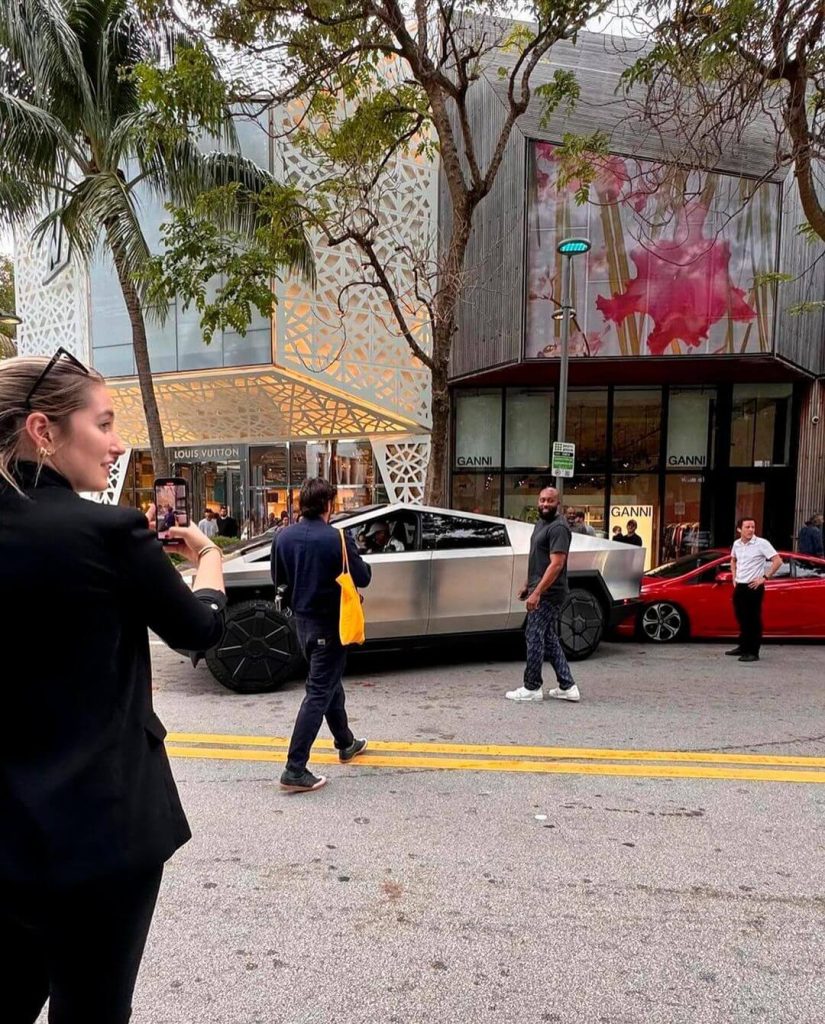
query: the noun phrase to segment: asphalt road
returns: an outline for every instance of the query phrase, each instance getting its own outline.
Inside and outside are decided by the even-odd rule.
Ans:
[[[656,1024],[821,1021],[825,1004],[825,863],[822,825],[825,806],[825,647],[768,646],[758,666],[740,665],[715,644],[660,647],[606,643],[594,658],[574,667],[583,702],[513,705],[502,694],[519,682],[520,668],[511,651],[483,648],[450,655],[359,657],[350,665],[348,703],[355,732],[372,740],[412,744],[406,753],[375,751],[351,766],[319,765],[332,781],[315,795],[286,796],[276,788],[284,747],[302,692],[300,683],[273,695],[235,696],[161,646],[155,646],[156,706],[171,733],[169,749],[215,751],[213,759],[175,755],[171,762],[196,837],[170,863],[137,991],[134,1024],[330,1024],[354,1019],[369,1024],[457,1021],[475,1024]],[[650,777],[673,763],[654,752],[707,752],[707,761],[675,761],[679,769],[720,771],[721,777]],[[551,772],[526,771],[514,745],[561,749],[557,756],[529,755]],[[433,757],[433,743],[446,763],[438,770],[391,761],[401,755],[416,765]],[[492,770],[466,770],[460,762],[468,757],[499,761]],[[754,766],[724,759],[737,752],[756,754],[764,780]],[[466,755],[458,746],[494,745],[498,753]],[[214,736],[283,739],[256,746]],[[776,781],[786,769],[804,776],[801,782]],[[622,763],[638,774],[606,774]],[[770,759],[792,757],[791,769]],[[636,752],[623,763],[615,750]]]

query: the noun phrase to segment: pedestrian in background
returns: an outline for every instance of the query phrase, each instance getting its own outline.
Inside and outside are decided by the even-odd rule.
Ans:
[[[224,599],[220,551],[195,527],[172,527],[171,533],[198,568],[192,593],[184,584],[140,510],[92,503],[79,494],[105,490],[110,467],[125,450],[115,431],[112,401],[101,376],[61,349],[53,359],[15,358],[0,362],[0,610],[4,631],[26,659],[19,678],[3,685],[4,736],[0,755],[0,1019],[6,1024],[33,1024],[49,998],[49,1021],[62,1024],[126,1024],[131,1012],[132,995],[166,860],[190,837],[163,745],[165,730],[153,710],[148,628],[174,648],[200,650],[213,646],[222,635]]]
[[[341,644],[339,629],[341,590],[337,580],[343,570],[342,536],[346,544],[350,572],[356,587],[365,588],[371,580],[371,569],[361,558],[353,541],[345,534],[329,525],[337,491],[329,482],[320,477],[304,481],[299,494],[301,521],[277,532],[272,544],[271,569],[276,589],[285,586],[285,599],[295,618],[300,648],[308,665],[306,692],[293,729],[285,768],[280,779],[281,787],[290,792],[307,792],[319,789],[327,782],[325,776],[316,776],[307,769],[311,748],[325,717],[342,763],[348,762],[366,749],[368,740],[355,738],[349,726],[343,681],[347,649]]]
[[[762,635],[762,608],[766,581],[776,574],[782,565],[781,557],[767,540],[756,535],[756,524],[753,518],[743,517],[740,523],[740,536],[733,544],[731,554],[731,568],[734,585],[733,604],[740,631],[739,641],[736,647],[726,652],[727,656],[737,656],[740,662],[758,662]]]
[[[575,702],[580,701],[580,692],[574,681],[558,635],[559,614],[569,594],[566,564],[570,546],[571,534],[565,517],[559,514],[559,493],[554,487],[547,487],[540,492],[538,500],[538,520],[532,533],[528,563],[528,578],[518,597],[526,602],[527,612],[526,639],[526,663],[522,687],[506,693],[507,699],[518,701],[542,701],[542,673],[545,657],[549,658],[559,686],[549,691],[548,697]]]
[[[217,523],[218,529],[218,534],[223,537],[232,538],[237,538],[239,534],[238,520],[229,514],[229,509],[225,504],[220,507]]]
[[[585,522],[585,513],[579,510],[574,513],[573,524],[571,528],[571,532],[582,535],[595,536],[595,530]]]
[[[198,527],[205,536],[211,539],[218,535],[218,527],[213,510],[210,508],[206,508],[204,516],[198,524]]]
[[[798,536],[798,553],[823,558],[825,554],[823,542],[823,515],[816,514],[808,519],[800,530]]]

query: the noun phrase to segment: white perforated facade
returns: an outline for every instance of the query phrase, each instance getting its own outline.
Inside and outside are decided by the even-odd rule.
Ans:
[[[413,501],[423,493],[426,439],[422,433],[429,427],[429,371],[412,355],[381,292],[365,284],[347,288],[365,277],[360,258],[351,247],[329,248],[316,239],[317,288],[293,278],[278,284],[270,361],[262,365],[180,370],[183,341],[168,330],[150,336],[151,358],[164,368],[179,366],[178,370],[154,376],[167,447],[221,443],[264,445],[304,439],[369,438],[373,446],[381,479],[389,495]],[[19,335],[20,354],[51,355],[60,345],[92,364],[102,344],[130,345],[130,332],[114,276],[72,262],[46,283],[54,258],[47,243],[37,248],[23,231],[17,237],[17,308],[23,322]],[[423,158],[400,158],[389,171],[381,202],[382,227],[377,244],[385,257],[400,238],[423,247],[435,236],[437,196],[434,167]],[[148,447],[140,391],[133,377],[110,378],[124,441],[138,450]],[[294,146],[279,143],[274,149],[274,172],[303,188],[310,187],[317,171]],[[408,298],[414,290],[403,282],[403,267],[397,267],[416,341],[427,351],[429,342],[424,311]],[[158,239],[157,205],[146,204],[144,229],[149,240]],[[117,500],[119,479],[99,500]],[[174,346],[174,359],[163,356],[166,343]]]

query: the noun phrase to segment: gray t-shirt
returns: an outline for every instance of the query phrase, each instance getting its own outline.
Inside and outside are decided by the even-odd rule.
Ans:
[[[551,521],[538,520],[532,534],[528,564],[528,588],[532,591],[541,580],[550,563],[550,556],[554,553],[569,553],[571,538],[571,532],[564,518],[558,515]],[[567,567],[565,562],[564,568],[548,590],[542,596],[542,600],[557,605],[563,604],[568,594]]]

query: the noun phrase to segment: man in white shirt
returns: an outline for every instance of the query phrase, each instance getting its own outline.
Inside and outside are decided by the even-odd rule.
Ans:
[[[755,522],[753,518],[745,517],[740,522],[740,537],[734,542],[731,553],[731,568],[734,585],[733,604],[740,630],[739,644],[725,654],[737,657],[743,662],[755,662],[759,660],[759,652],[762,636],[762,607],[766,581],[776,574],[782,565],[781,557],[769,542],[755,534]]]
[[[208,508],[205,511],[205,516],[198,524],[198,528],[210,539],[215,537],[218,533],[218,526],[212,509]]]

